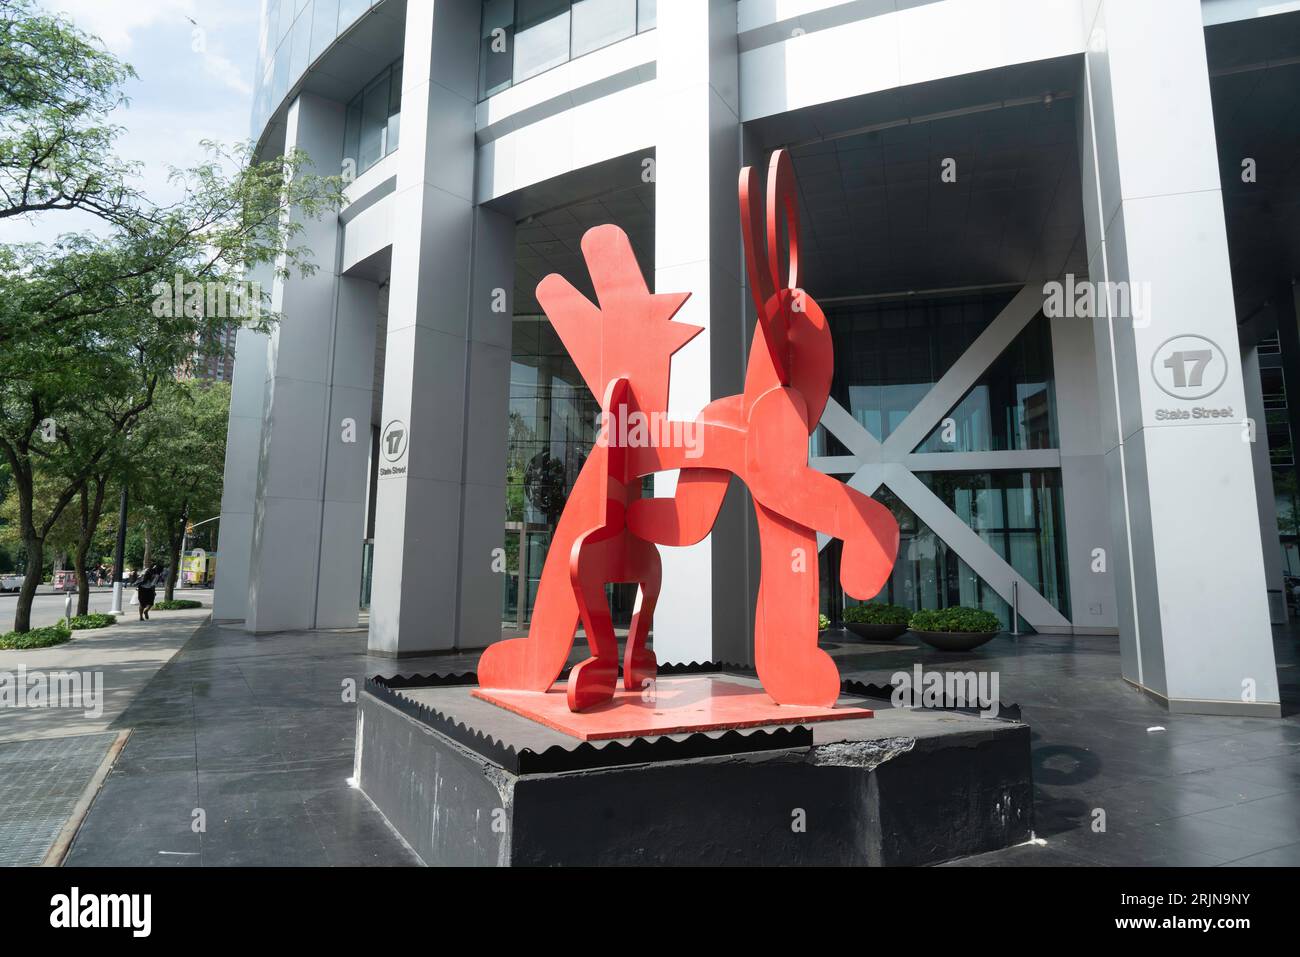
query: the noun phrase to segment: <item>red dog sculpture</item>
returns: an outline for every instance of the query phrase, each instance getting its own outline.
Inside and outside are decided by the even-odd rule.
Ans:
[[[579,712],[612,698],[618,675],[617,644],[603,590],[607,582],[635,581],[640,587],[623,659],[624,688],[633,691],[655,676],[656,660],[645,644],[660,586],[660,561],[655,545],[684,546],[703,540],[714,524],[732,475],[744,481],[754,498],[761,543],[761,575],[755,619],[754,663],[765,691],[779,704],[832,706],[841,685],[833,660],[817,646],[818,574],[816,532],[844,541],[841,581],[848,594],[865,599],[877,594],[891,571],[898,548],[899,528],[886,507],[807,465],[808,441],[828,400],[833,366],[832,340],[823,312],[799,286],[798,221],[792,165],[785,150],[773,153],[768,176],[766,230],[761,222],[762,200],[755,170],[742,169],[739,193],[748,278],[758,317],[743,393],[711,402],[689,426],[698,429],[698,447],[663,441],[663,435],[685,435],[681,422],[644,443],[626,443],[628,420],[649,415],[666,420],[670,357],[701,329],[671,320],[690,294],[650,294],[623,231],[613,226],[594,227],[581,242],[599,302],[597,308],[561,276],[550,274],[538,285],[537,297],[593,393],[600,397],[604,427],[576,482],[551,542],[528,637],[498,643],[486,649],[477,668],[481,687],[546,691],[561,674],[581,619],[592,655],[573,669],[567,687],[569,709]],[[673,498],[640,498],[642,475],[680,468]],[[783,214],[787,237],[787,276],[781,277],[779,227]]]

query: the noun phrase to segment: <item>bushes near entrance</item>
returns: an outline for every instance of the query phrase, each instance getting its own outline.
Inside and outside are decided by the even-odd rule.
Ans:
[[[850,623],[885,625],[907,625],[912,614],[910,610],[897,605],[882,603],[871,603],[867,604],[845,607],[843,614],[843,622]]]
[[[0,635],[0,650],[25,650],[52,646],[67,642],[71,637],[71,631],[61,623],[53,626],[33,629],[22,633],[13,631]]]
[[[90,613],[85,615],[75,616],[66,623],[71,630],[95,629],[110,626],[116,623],[116,616],[102,613]]]
[[[958,606],[939,609],[920,610],[912,614],[909,625],[913,631],[929,632],[990,633],[1000,631],[1002,626],[996,615],[988,611]]]
[[[180,599],[176,599],[169,601],[159,601],[153,606],[153,610],[177,610],[194,609],[203,607],[201,602],[196,600]]]

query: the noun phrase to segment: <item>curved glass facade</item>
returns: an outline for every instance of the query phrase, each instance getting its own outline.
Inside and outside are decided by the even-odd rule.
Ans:
[[[657,0],[485,0],[483,7],[480,60],[480,98],[486,98],[524,80],[583,55],[654,27],[656,22]]]
[[[250,134],[256,139],[289,90],[303,74],[309,65],[327,49],[334,40],[381,0],[266,0],[265,15],[262,20]]]

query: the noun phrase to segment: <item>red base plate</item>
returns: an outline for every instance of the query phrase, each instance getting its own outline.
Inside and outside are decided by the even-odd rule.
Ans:
[[[760,687],[712,675],[659,678],[652,690],[631,692],[618,689],[612,701],[583,713],[569,712],[565,690],[560,685],[547,693],[475,688],[472,695],[565,734],[587,741],[640,736],[695,732],[873,717],[872,709],[843,705],[828,708],[813,706],[778,706]]]

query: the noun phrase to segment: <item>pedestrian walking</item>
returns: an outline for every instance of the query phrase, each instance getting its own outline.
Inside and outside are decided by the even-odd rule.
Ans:
[[[149,611],[155,602],[157,585],[163,579],[163,570],[160,563],[154,562],[138,580],[136,584],[137,597],[139,604],[139,620],[149,620]]]

